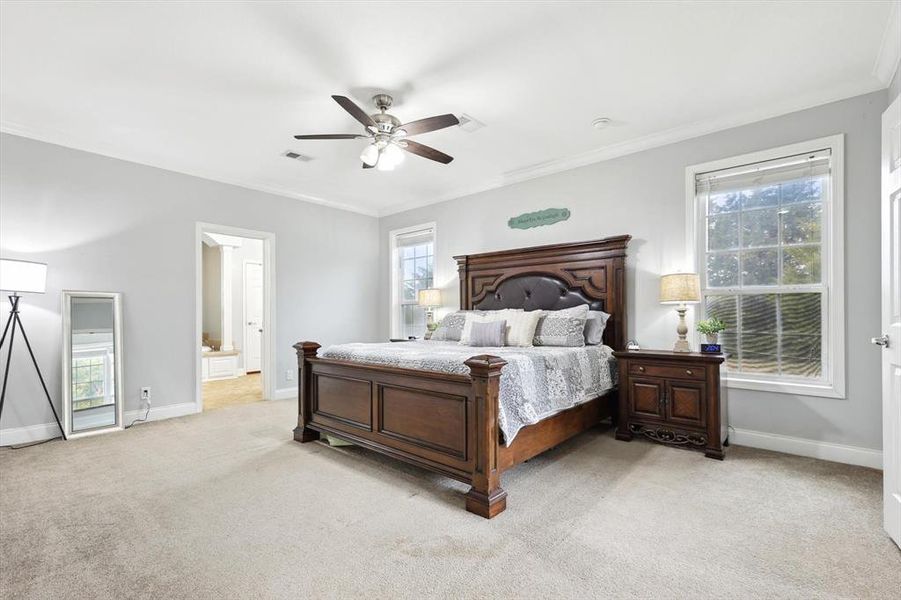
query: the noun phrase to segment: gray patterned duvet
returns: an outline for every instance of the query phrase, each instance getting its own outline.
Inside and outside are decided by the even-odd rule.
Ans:
[[[452,342],[422,340],[397,343],[351,343],[331,346],[322,353],[321,357],[397,367],[469,375],[469,368],[463,363],[473,356],[487,354],[499,356],[508,362],[501,373],[499,423],[507,446],[513,440],[520,429],[602,394],[614,387],[615,367],[611,348],[603,346],[567,347],[471,347]]]

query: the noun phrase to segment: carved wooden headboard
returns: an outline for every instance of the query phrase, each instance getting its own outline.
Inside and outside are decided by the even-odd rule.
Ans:
[[[612,315],[604,331],[604,343],[617,350],[624,349],[626,342],[626,309],[625,264],[626,248],[631,236],[625,235],[592,241],[550,245],[453,257],[458,263],[461,305],[463,310],[514,308],[555,310],[588,303],[592,310],[602,310]]]

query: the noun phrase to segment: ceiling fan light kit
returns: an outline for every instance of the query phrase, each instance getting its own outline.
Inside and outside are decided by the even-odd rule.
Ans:
[[[348,98],[343,96],[335,95],[331,97],[353,117],[365,127],[365,134],[329,134],[295,135],[298,140],[368,139],[369,143],[359,155],[364,169],[375,168],[380,171],[391,171],[402,162],[406,151],[443,164],[451,163],[453,157],[428,146],[406,139],[409,136],[425,133],[459,124],[457,117],[451,114],[439,115],[402,124],[400,120],[387,112],[393,103],[393,98],[387,94],[377,94],[371,99],[380,112],[370,115]]]

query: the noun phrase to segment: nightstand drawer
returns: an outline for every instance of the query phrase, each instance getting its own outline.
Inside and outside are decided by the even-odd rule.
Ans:
[[[644,363],[640,364],[632,363],[630,366],[630,374],[635,375],[668,378],[689,379],[703,381],[706,376],[706,372],[705,367],[692,366],[688,367],[675,366],[671,365],[653,364]]]

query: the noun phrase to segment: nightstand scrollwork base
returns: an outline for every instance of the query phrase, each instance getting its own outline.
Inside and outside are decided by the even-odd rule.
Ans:
[[[641,435],[658,442],[673,445],[703,447],[707,445],[707,436],[701,433],[691,432],[683,432],[663,427],[649,427],[644,425],[633,423],[629,423],[629,430],[632,434]]]

